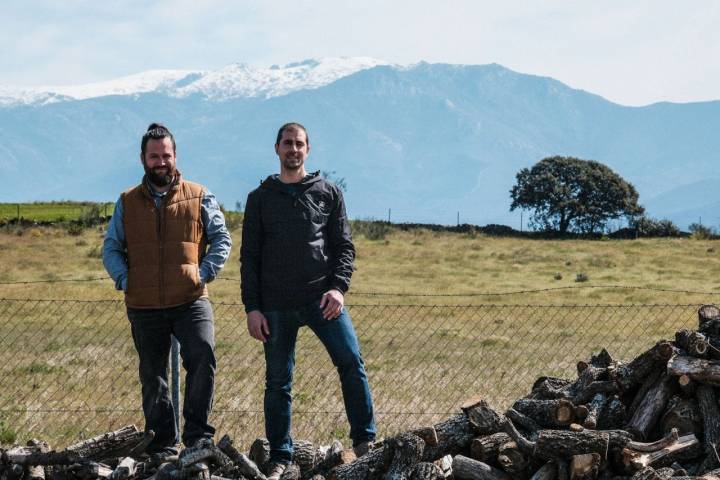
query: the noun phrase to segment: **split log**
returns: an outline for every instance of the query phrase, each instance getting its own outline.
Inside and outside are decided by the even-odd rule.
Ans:
[[[689,375],[680,375],[678,378],[678,385],[683,395],[687,398],[692,398],[695,396],[696,388],[696,383],[691,379]]]
[[[720,439],[720,411],[718,407],[717,398],[714,388],[708,385],[699,385],[696,394],[698,401],[698,407],[702,418],[704,430],[703,444],[707,455],[706,459],[701,465],[701,471],[708,471],[717,468],[720,464],[717,450]]]
[[[676,378],[669,375],[663,375],[649,391],[629,421],[626,429],[640,439],[647,439],[655,427],[658,420],[662,415],[670,398],[674,392],[676,385]]]
[[[432,463],[434,463],[440,469],[442,473],[444,478],[448,478],[452,476],[452,462],[453,458],[449,455],[447,455]]]
[[[321,475],[325,477],[329,476],[333,468],[340,465],[344,465],[351,462],[345,462],[344,452],[345,451],[341,442],[336,440],[327,446],[321,446],[317,449],[318,463],[308,475]],[[362,457],[363,459],[369,456],[372,451],[370,453]],[[382,461],[382,451],[380,457]]]
[[[555,460],[557,467],[557,476],[558,480],[570,480],[569,460],[559,458]]]
[[[413,468],[409,477],[409,480],[443,480],[446,478],[440,467],[433,463],[427,462],[418,462]]]
[[[136,475],[137,467],[138,462],[134,458],[130,457],[125,457],[119,462],[118,466],[114,469],[109,477],[109,480],[125,480]]]
[[[223,452],[231,459],[239,471],[239,473],[251,480],[265,480],[265,477],[262,473],[257,465],[248,457],[242,453],[241,453],[234,447],[232,439],[227,434],[222,437],[217,446]]]
[[[506,411],[505,416],[517,427],[519,427],[527,433],[529,437],[534,438],[537,436],[537,432],[542,428],[534,420],[512,408],[511,408]]]
[[[557,463],[553,461],[549,461],[537,470],[530,478],[530,480],[555,480],[557,476]]]
[[[655,346],[644,352],[627,364],[616,364],[610,373],[611,379],[616,381],[623,391],[629,390],[643,382],[651,372],[661,368],[671,357],[674,351],[672,345],[668,342],[659,342]]]
[[[118,430],[93,437],[74,444],[66,448],[65,451],[77,453],[82,459],[97,461],[108,458],[128,456],[131,451],[141,442],[145,439],[144,433],[139,431],[134,425],[129,425]]]
[[[525,398],[541,399],[553,399],[562,398],[564,394],[564,389],[573,383],[571,380],[555,377],[548,377],[544,376],[538,378],[533,385],[530,395]]]
[[[478,437],[473,440],[470,446],[470,456],[474,459],[489,464],[495,464],[499,453],[500,447],[511,440],[507,433],[501,432],[495,434]]]
[[[483,463],[460,455],[456,455],[453,460],[452,468],[454,478],[461,480],[511,480],[511,478],[507,473]]]
[[[716,335],[720,334],[720,308],[714,305],[703,305],[698,309],[699,325],[699,331],[706,334]]]
[[[674,453],[691,447],[698,444],[697,438],[692,434],[686,435],[678,438],[675,430],[673,436],[673,432],[659,441],[647,444],[643,444],[638,442],[629,442],[623,451],[624,462],[627,468],[633,471],[641,470],[642,468],[653,465],[663,458],[668,456]]]
[[[47,452],[41,452],[35,447],[15,447],[5,451],[2,455],[2,461],[11,464],[16,464],[24,466],[29,465],[71,465],[80,462],[81,457],[77,452],[65,451],[57,452],[53,451]]]
[[[571,458],[569,467],[570,471],[570,480],[593,480],[597,477],[601,461],[601,456],[595,452],[590,454],[576,455]]]
[[[90,461],[84,461],[84,462],[72,465],[67,469],[71,471],[74,477],[80,480],[88,480],[105,479],[109,478],[113,471],[106,465]]]
[[[575,413],[575,406],[569,401],[564,399],[548,400],[520,399],[513,404],[512,408],[517,411],[531,418],[541,426],[550,428],[567,426],[574,421]]]
[[[529,466],[529,460],[519,449],[515,441],[510,441],[500,446],[498,453],[497,462],[500,464],[501,468],[515,478],[520,478],[525,477],[525,474]]]
[[[594,453],[599,454],[603,460],[606,456],[609,448],[610,436],[607,432],[603,432],[591,430],[584,430],[580,432],[573,432],[558,430],[544,430],[539,433],[535,446],[534,455],[540,459],[549,460],[557,458],[563,458],[568,459],[573,456],[578,455]]]
[[[230,458],[211,442],[203,442],[196,446],[185,449],[180,453],[178,461],[178,465],[180,469],[185,469],[192,465],[202,461],[207,461],[221,468],[226,468],[231,465],[232,462]]]
[[[437,432],[438,444],[434,446],[426,445],[423,454],[422,461],[432,462],[441,458],[447,455],[455,455],[468,448],[474,437],[477,430],[477,426],[473,427],[468,417],[465,413],[460,413],[452,416],[448,419],[433,426]]]
[[[616,394],[606,403],[606,404],[598,420],[597,428],[601,430],[612,430],[619,429],[627,423],[627,413],[625,405]]]
[[[480,435],[486,435],[496,433],[502,431],[503,427],[502,425],[504,421],[503,417],[490,407],[484,399],[480,397],[475,397],[465,402],[461,408],[476,433]]]
[[[697,402],[693,399],[686,399],[675,396],[669,400],[666,411],[660,420],[660,428],[663,434],[669,432],[674,428],[682,435],[693,432],[696,436],[700,436],[703,429],[703,420],[699,410]]]
[[[720,361],[700,359],[688,356],[675,356],[667,363],[668,372],[676,376],[687,375],[693,380],[697,382],[704,383],[716,386],[720,386]]]
[[[699,332],[687,329],[682,329],[676,332],[675,339],[676,345],[691,356],[701,358],[705,357],[708,352],[708,342],[706,336]]]
[[[281,480],[301,480],[301,474],[299,466],[294,463],[288,464],[285,470],[281,476]]]
[[[597,427],[598,417],[601,412],[604,408],[608,400],[607,394],[601,393],[597,393],[590,402],[587,406],[588,410],[588,414],[583,422],[583,426],[586,428],[594,429]]]
[[[249,458],[264,472],[267,465],[270,459],[270,448],[268,440],[264,438],[256,438],[251,445],[249,452]]]
[[[433,426],[428,426],[414,429],[408,432],[419,437],[424,441],[426,445],[433,446],[438,446],[438,437],[437,432]]]
[[[386,443],[385,448],[392,452],[390,464],[384,477],[385,480],[408,480],[414,465],[421,461],[425,443],[420,437],[409,433],[405,433],[393,438]]]
[[[614,360],[607,350],[603,348],[597,355],[592,355],[589,363],[594,366],[598,368],[606,368],[613,364]]]

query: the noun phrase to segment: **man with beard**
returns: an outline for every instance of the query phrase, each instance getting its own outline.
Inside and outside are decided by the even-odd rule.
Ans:
[[[372,399],[362,357],[350,317],[344,308],[344,295],[349,287],[355,253],[341,191],[334,185],[321,178],[318,172],[307,174],[304,165],[310,146],[306,129],[298,123],[288,123],[279,129],[274,150],[280,159],[280,174],[270,176],[248,196],[244,218],[241,252],[241,291],[250,335],[263,342],[266,362],[266,382],[264,405],[266,435],[270,445],[269,479],[278,479],[292,459],[293,443],[290,436],[291,418],[291,392],[296,338],[300,327],[308,326],[323,343],[339,373],[354,452],[359,456],[367,452],[375,437]]]
[[[145,420],[145,431],[155,431],[155,437],[146,449],[146,453],[176,454],[177,429],[173,407],[169,394],[167,373],[172,334],[178,340],[182,359],[186,372],[183,408],[184,425],[182,440],[186,447],[212,439],[216,430],[207,421],[212,406],[215,368],[213,311],[209,302],[207,286],[219,273],[230,253],[231,239],[225,225],[224,217],[214,196],[202,185],[184,180],[176,167],[176,144],[173,136],[165,126],[153,122],[142,137],[140,159],[146,173],[140,184],[122,193],[116,205],[103,246],[103,262],[118,290],[123,290],[133,339],[139,358],[139,374],[142,387],[142,403]]]

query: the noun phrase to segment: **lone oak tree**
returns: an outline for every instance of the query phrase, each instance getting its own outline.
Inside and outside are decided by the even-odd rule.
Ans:
[[[553,156],[543,159],[530,168],[521,169],[516,175],[517,183],[510,191],[512,200],[511,211],[517,208],[534,210],[531,220],[537,226],[546,230],[554,230],[560,233],[565,233],[570,230],[588,233],[604,228],[608,220],[626,216],[635,216],[644,213],[644,208],[638,204],[638,194],[634,187],[608,167],[596,161],[584,160],[572,157]]]

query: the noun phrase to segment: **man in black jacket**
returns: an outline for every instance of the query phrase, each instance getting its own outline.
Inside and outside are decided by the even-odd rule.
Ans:
[[[266,362],[266,385],[264,401],[266,435],[269,441],[272,466],[269,478],[278,478],[292,458],[293,444],[290,436],[291,414],[291,393],[295,344],[299,327],[309,326],[325,346],[339,372],[353,446],[358,455],[365,453],[375,437],[372,400],[363,361],[350,317],[344,308],[344,295],[349,287],[355,253],[341,192],[337,187],[321,178],[318,172],[306,174],[304,162],[310,150],[309,139],[305,128],[296,122],[280,127],[275,146],[280,162],[280,174],[270,176],[248,196],[243,224],[241,255],[242,299],[246,309],[248,329],[251,336],[263,342]]]

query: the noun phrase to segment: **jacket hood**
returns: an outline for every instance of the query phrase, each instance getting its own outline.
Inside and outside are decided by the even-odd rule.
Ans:
[[[283,183],[280,179],[279,174],[274,174],[269,176],[261,183],[261,187],[264,188],[278,190],[283,190]],[[319,170],[306,175],[301,181],[296,184],[302,187],[306,190],[318,182],[322,181]]]

